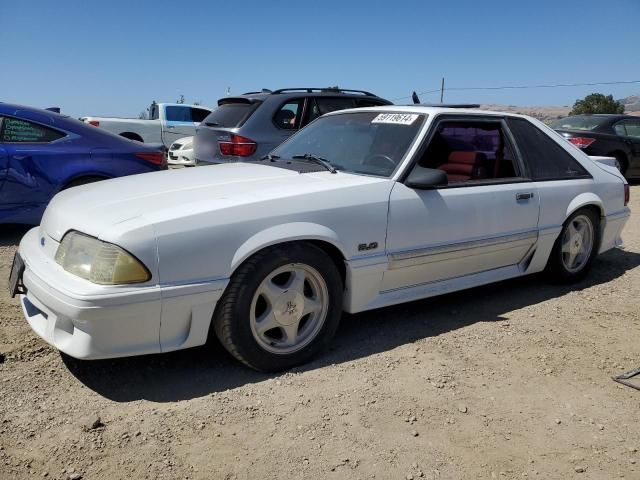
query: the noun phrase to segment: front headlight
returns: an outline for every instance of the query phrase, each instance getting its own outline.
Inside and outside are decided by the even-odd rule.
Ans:
[[[129,253],[117,246],[75,231],[69,231],[63,238],[55,254],[55,261],[68,272],[97,284],[109,285],[145,282],[152,277],[144,265]]]

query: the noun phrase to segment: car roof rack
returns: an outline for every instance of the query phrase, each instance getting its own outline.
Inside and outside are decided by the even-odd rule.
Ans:
[[[449,108],[455,108],[468,109],[479,108],[482,106],[479,104],[458,104],[436,103],[421,103],[419,104],[407,104],[407,106],[422,106],[426,107]]]
[[[323,87],[319,88],[315,87],[293,87],[289,88],[286,88],[274,90],[271,94],[278,94],[292,92],[301,91],[309,93],[317,92],[321,93],[323,92],[342,93],[356,93],[361,94],[365,96],[371,96],[376,97],[378,96],[368,91],[360,90],[348,89],[344,89],[337,87]]]

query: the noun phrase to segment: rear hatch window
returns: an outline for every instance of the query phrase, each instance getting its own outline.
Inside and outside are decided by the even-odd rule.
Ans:
[[[223,100],[219,107],[208,115],[203,121],[203,125],[213,127],[236,128],[242,126],[262,102],[258,101],[248,102],[250,101],[229,101]]]

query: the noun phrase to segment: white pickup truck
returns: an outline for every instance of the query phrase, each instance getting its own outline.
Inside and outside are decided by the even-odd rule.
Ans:
[[[153,102],[149,109],[149,119],[141,119],[110,117],[101,117],[89,116],[79,118],[83,121],[129,139],[147,143],[163,143],[167,148],[176,140],[186,136],[191,136],[195,134],[195,129],[212,111],[204,106],[172,103],[157,103]]]

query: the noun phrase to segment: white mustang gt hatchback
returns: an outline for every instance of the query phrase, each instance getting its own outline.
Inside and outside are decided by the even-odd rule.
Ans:
[[[75,358],[92,359],[164,352],[202,345],[214,334],[231,354],[252,368],[267,371],[285,369],[308,360],[330,342],[343,312],[359,312],[546,270],[559,281],[579,281],[587,272],[595,256],[620,244],[620,233],[628,217],[628,184],[616,168],[590,158],[544,124],[519,115],[448,108],[387,106],[335,112],[319,118],[258,162],[219,165],[126,177],[71,189],[57,195],[46,210],[41,225],[25,234],[14,262],[10,284],[12,294],[20,293],[24,315],[35,332],[58,349]]]

